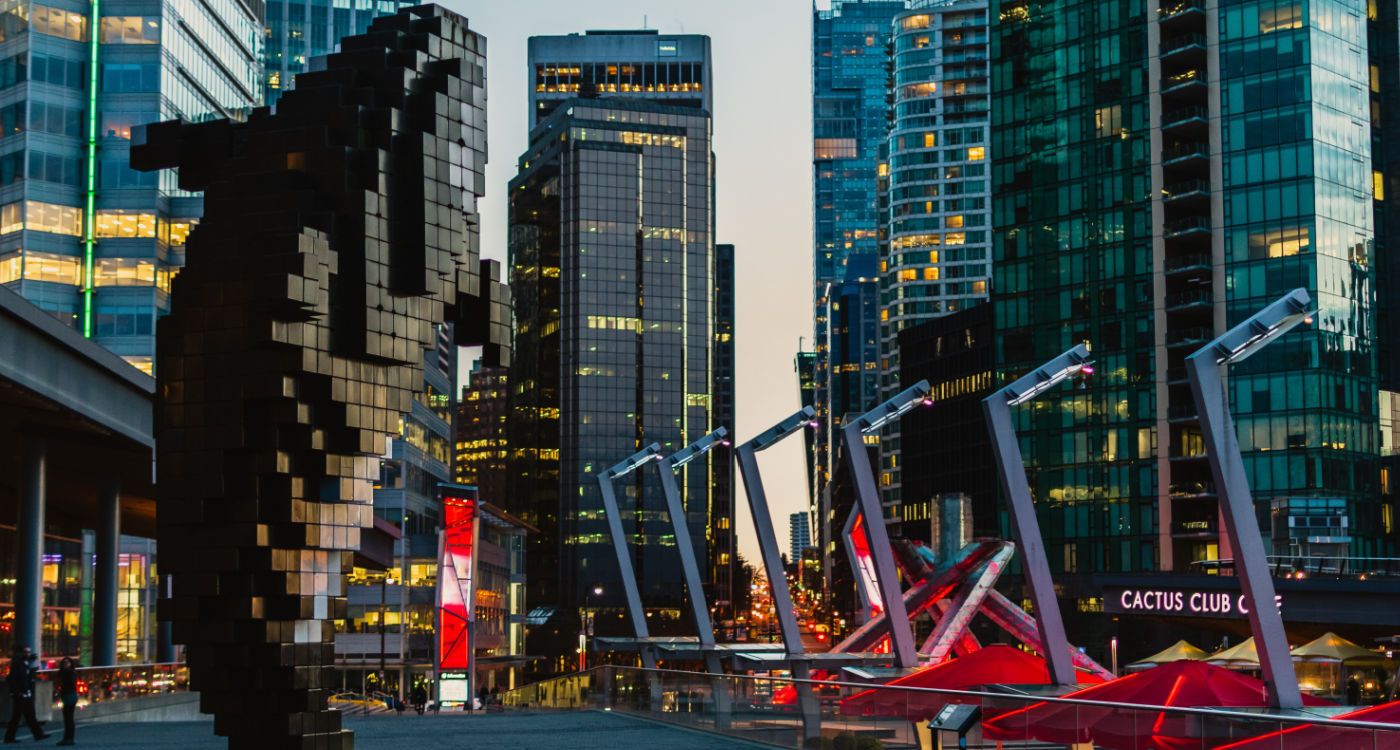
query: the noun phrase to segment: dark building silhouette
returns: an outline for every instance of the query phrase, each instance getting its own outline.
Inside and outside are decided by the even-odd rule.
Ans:
[[[715,268],[713,308],[714,312],[713,368],[711,393],[714,425],[726,427],[732,440],[736,429],[736,382],[735,337],[736,331],[735,246],[731,244],[715,244]],[[710,558],[712,589],[708,599],[722,617],[732,617],[737,554],[735,538],[736,480],[734,463],[721,453],[721,459],[712,462],[714,507],[709,515],[712,548]]]
[[[504,503],[506,495],[506,473],[509,448],[506,433],[508,409],[508,372],[506,368],[478,366],[470,374],[468,384],[463,388],[454,423],[455,460],[454,471],[457,483],[477,486],[480,498],[488,502]]]
[[[438,325],[453,321],[458,344],[482,344],[489,365],[506,358],[508,301],[495,264],[479,260],[475,206],[482,189],[485,158],[485,40],[468,29],[465,19],[435,6],[422,6],[379,20],[281,98],[276,114],[257,109],[247,122],[163,123],[148,126],[133,138],[132,161],[136,169],[179,168],[181,189],[206,191],[206,218],[189,239],[189,263],[175,283],[171,314],[159,323],[157,383],[158,527],[162,572],[172,575],[171,597],[161,602],[161,617],[173,623],[174,640],[186,645],[193,687],[232,749],[351,748],[354,739],[327,705],[334,673],[333,619],[346,617],[346,576],[363,530],[372,524],[372,483],[390,435],[423,382],[424,350],[436,346]]]

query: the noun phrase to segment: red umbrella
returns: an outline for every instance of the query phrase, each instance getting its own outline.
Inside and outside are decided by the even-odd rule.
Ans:
[[[1042,702],[1004,712],[983,721],[984,736],[995,740],[1033,739],[1064,744],[1092,742],[1101,747],[1126,750],[1171,750],[1217,746],[1233,738],[1226,736],[1212,737],[1201,731],[1203,723],[1198,717],[1159,711]],[[1182,660],[1076,691],[1062,697],[1106,702],[1171,707],[1266,707],[1268,703],[1263,681],[1202,662]],[[1304,695],[1305,705],[1330,705],[1325,701]]]
[[[965,656],[926,667],[892,681],[881,687],[863,691],[841,701],[840,712],[848,716],[879,716],[902,717],[915,721],[932,717],[948,703],[977,702],[975,698],[965,699],[950,695],[913,691],[884,689],[888,687],[910,687],[958,690],[991,684],[1046,685],[1051,682],[1044,659],[1006,645],[990,645]],[[1078,681],[1089,684],[1103,681],[1095,675],[1081,671]]]
[[[1219,750],[1327,750],[1400,750],[1400,730],[1379,731],[1321,726],[1313,724],[1299,724],[1250,739],[1222,746]],[[1400,724],[1400,700],[1350,712],[1332,718],[1355,721]]]

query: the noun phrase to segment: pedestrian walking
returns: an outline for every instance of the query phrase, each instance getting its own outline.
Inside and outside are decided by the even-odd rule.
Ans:
[[[66,657],[61,660],[58,673],[57,688],[61,696],[64,727],[64,735],[62,740],[57,744],[61,746],[70,746],[75,744],[75,728],[74,724],[76,703],[78,699],[76,665],[71,658]]]
[[[421,682],[413,688],[411,696],[413,705],[418,715],[424,715],[428,697],[424,686]]]
[[[35,715],[34,697],[35,693],[35,666],[36,656],[30,647],[26,646],[14,652],[6,682],[11,696],[11,715],[4,741],[6,743],[16,743],[16,735],[22,715],[35,741],[47,739]]]

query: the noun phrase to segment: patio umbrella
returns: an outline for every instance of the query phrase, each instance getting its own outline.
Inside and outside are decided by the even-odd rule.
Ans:
[[[866,716],[902,717],[915,721],[931,718],[948,703],[979,702],[976,698],[965,699],[952,695],[893,689],[900,687],[934,688],[951,690],[970,689],[991,684],[1024,685],[1050,685],[1048,669],[1043,658],[1006,645],[989,645],[965,656],[925,667],[878,687],[860,692],[841,701],[840,714],[847,716]],[[1101,683],[1102,679],[1090,673],[1079,671],[1076,676],[1081,684]]]
[[[1217,750],[1400,750],[1400,731],[1378,731],[1330,727],[1313,724],[1301,724],[1223,746]],[[1331,718],[1354,721],[1400,724],[1400,700],[1339,715]]]
[[[1060,744],[1093,743],[1098,746],[1118,750],[1179,750],[1212,746],[1228,741],[1229,737],[1212,738],[1201,731],[1202,722],[1196,717],[1159,711],[1043,702],[1001,713],[983,723],[984,737],[996,740],[1034,739]],[[1264,707],[1269,705],[1263,681],[1199,661],[1181,660],[1077,691],[1063,697],[1067,698],[1168,707]],[[1306,705],[1328,705],[1324,701],[1304,695]]]
[[[1360,646],[1329,631],[1319,638],[1290,651],[1295,661],[1311,663],[1334,663],[1352,666],[1381,666],[1385,661],[1383,655]]]
[[[1211,654],[1204,658],[1205,663],[1232,669],[1255,670],[1261,669],[1257,648],[1252,637],[1234,646]]]
[[[1130,672],[1143,670],[1182,660],[1200,660],[1206,657],[1208,653],[1184,640],[1180,640],[1166,649],[1153,655],[1127,665],[1126,670]]]

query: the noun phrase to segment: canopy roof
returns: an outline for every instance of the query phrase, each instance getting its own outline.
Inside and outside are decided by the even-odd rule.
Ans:
[[[991,684],[1024,685],[1050,685],[1048,669],[1043,658],[1006,645],[990,645],[964,656],[922,668],[879,687],[857,693],[841,701],[840,712],[848,716],[902,716],[912,721],[931,718],[948,703],[964,702],[959,696],[894,689],[901,687],[965,690]],[[1088,672],[1076,671],[1080,684],[1101,684],[1102,679]]]
[[[1059,744],[1093,743],[1099,747],[1127,750],[1180,750],[1212,746],[1215,739],[1224,742],[1226,737],[1202,736],[1202,722],[1195,716],[1165,712],[1042,702],[1002,713],[984,722],[984,736],[995,740],[1034,739]],[[1069,693],[1065,698],[1169,707],[1205,707],[1260,708],[1269,706],[1263,681],[1200,661],[1182,660]],[[1327,705],[1326,701],[1304,695],[1304,705]]]
[[[1376,666],[1384,663],[1383,655],[1360,646],[1329,631],[1319,638],[1290,651],[1296,661],[1309,662],[1338,663],[1355,666]]]
[[[1400,750],[1400,731],[1374,731],[1307,724],[1294,726],[1223,746],[1218,750]],[[1340,720],[1400,724],[1400,701],[1369,707],[1332,717]]]
[[[1204,661],[1213,665],[1237,668],[1259,668],[1260,662],[1253,636],[1235,646],[1216,652],[1205,657]]]
[[[1208,653],[1184,640],[1180,640],[1166,649],[1153,655],[1127,665],[1127,670],[1134,671],[1150,668],[1182,660],[1202,660]]]

